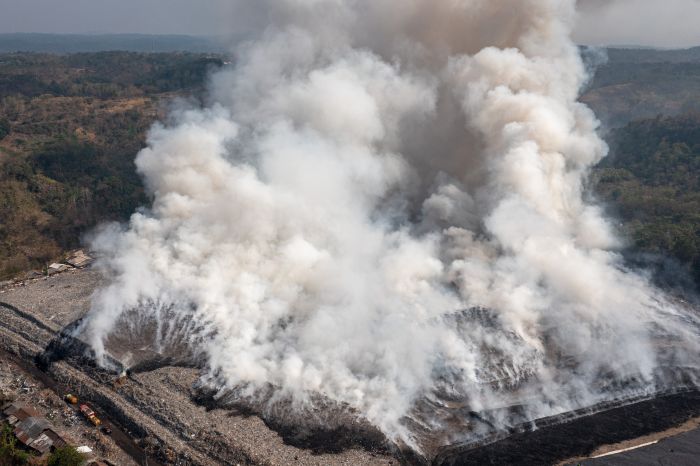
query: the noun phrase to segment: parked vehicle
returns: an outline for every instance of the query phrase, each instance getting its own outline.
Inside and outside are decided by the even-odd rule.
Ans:
[[[82,404],[79,408],[81,413],[85,416],[87,420],[91,422],[94,426],[98,427],[101,425],[101,421],[96,415],[94,411],[86,404]]]
[[[75,396],[71,394],[66,394],[64,397],[64,399],[67,403],[75,405],[78,403],[78,398]]]

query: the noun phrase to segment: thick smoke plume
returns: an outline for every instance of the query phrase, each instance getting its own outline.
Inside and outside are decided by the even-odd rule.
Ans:
[[[273,0],[259,2],[266,27],[236,50],[236,66],[213,75],[210,107],[177,110],[168,123],[155,125],[136,164],[155,200],[150,210],[134,214],[127,229],[104,230],[94,241],[113,280],[96,295],[82,332],[101,356],[120,328],[138,329],[142,322],[156,322],[151,345],[158,350],[177,340],[207,367],[206,381],[245,398],[268,386],[300,406],[320,397],[354,409],[393,439],[416,446],[415,425],[437,429],[441,419],[418,407],[427,399],[436,406],[455,399],[503,424],[515,421],[497,409],[516,405],[523,420],[588,406],[600,401],[649,394],[696,380],[698,345],[698,317],[653,290],[645,277],[622,267],[614,231],[598,207],[583,201],[587,171],[606,154],[593,113],[576,99],[587,74],[570,36],[575,10],[574,0]]]

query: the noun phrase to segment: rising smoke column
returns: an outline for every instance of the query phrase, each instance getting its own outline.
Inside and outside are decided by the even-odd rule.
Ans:
[[[95,295],[91,311],[81,330],[100,356],[109,350],[109,337],[135,322],[157,321],[153,346],[162,349],[175,334],[207,365],[206,379],[222,390],[243,388],[242,397],[270,385],[299,404],[310,403],[315,394],[352,407],[394,439],[414,443],[407,421],[421,399],[445,396],[466,400],[475,411],[522,404],[527,418],[553,414],[604,400],[653,392],[673,383],[658,374],[671,361],[681,369],[696,370],[697,318],[673,306],[642,277],[622,267],[613,230],[599,208],[583,201],[587,171],[606,154],[593,113],[576,99],[586,76],[578,51],[569,37],[575,12],[573,0],[272,0],[259,3],[267,27],[237,49],[237,65],[212,77],[210,107],[177,109],[167,124],[155,124],[136,163],[154,200],[150,210],[134,214],[127,229],[107,228],[94,241],[112,281]]]

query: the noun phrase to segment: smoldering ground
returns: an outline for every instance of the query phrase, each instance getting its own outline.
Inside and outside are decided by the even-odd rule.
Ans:
[[[697,381],[698,317],[693,311],[675,304],[621,262],[615,233],[599,207],[583,200],[584,183],[591,167],[607,154],[592,112],[576,100],[587,75],[578,50],[570,38],[575,16],[574,0],[281,0],[257,2],[267,25],[236,49],[237,65],[211,77],[211,106],[174,111],[170,123],[155,125],[136,163],[154,200],[149,210],[134,214],[128,226],[105,228],[93,243],[112,282],[97,293],[80,332],[100,356],[110,351],[109,342],[142,330],[150,352],[184,347],[206,367],[201,383],[242,400],[283,400],[291,411],[335,402],[371,423],[391,439],[422,451],[428,443],[448,443],[475,434],[463,412],[479,413],[484,425],[503,426],[615,399],[622,400]]]

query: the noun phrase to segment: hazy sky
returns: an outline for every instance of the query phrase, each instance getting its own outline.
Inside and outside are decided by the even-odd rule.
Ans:
[[[584,43],[598,45],[616,44],[629,45],[650,45],[664,47],[693,46],[700,45],[700,0],[578,0],[581,4],[581,13],[578,26],[577,41]]]
[[[235,32],[236,25],[242,23],[240,4],[255,4],[257,0],[0,0],[0,32],[117,33],[123,32],[201,34],[222,34]],[[700,45],[700,0],[579,0],[582,5],[582,12],[576,37],[579,42],[593,44],[654,45],[663,47]]]

